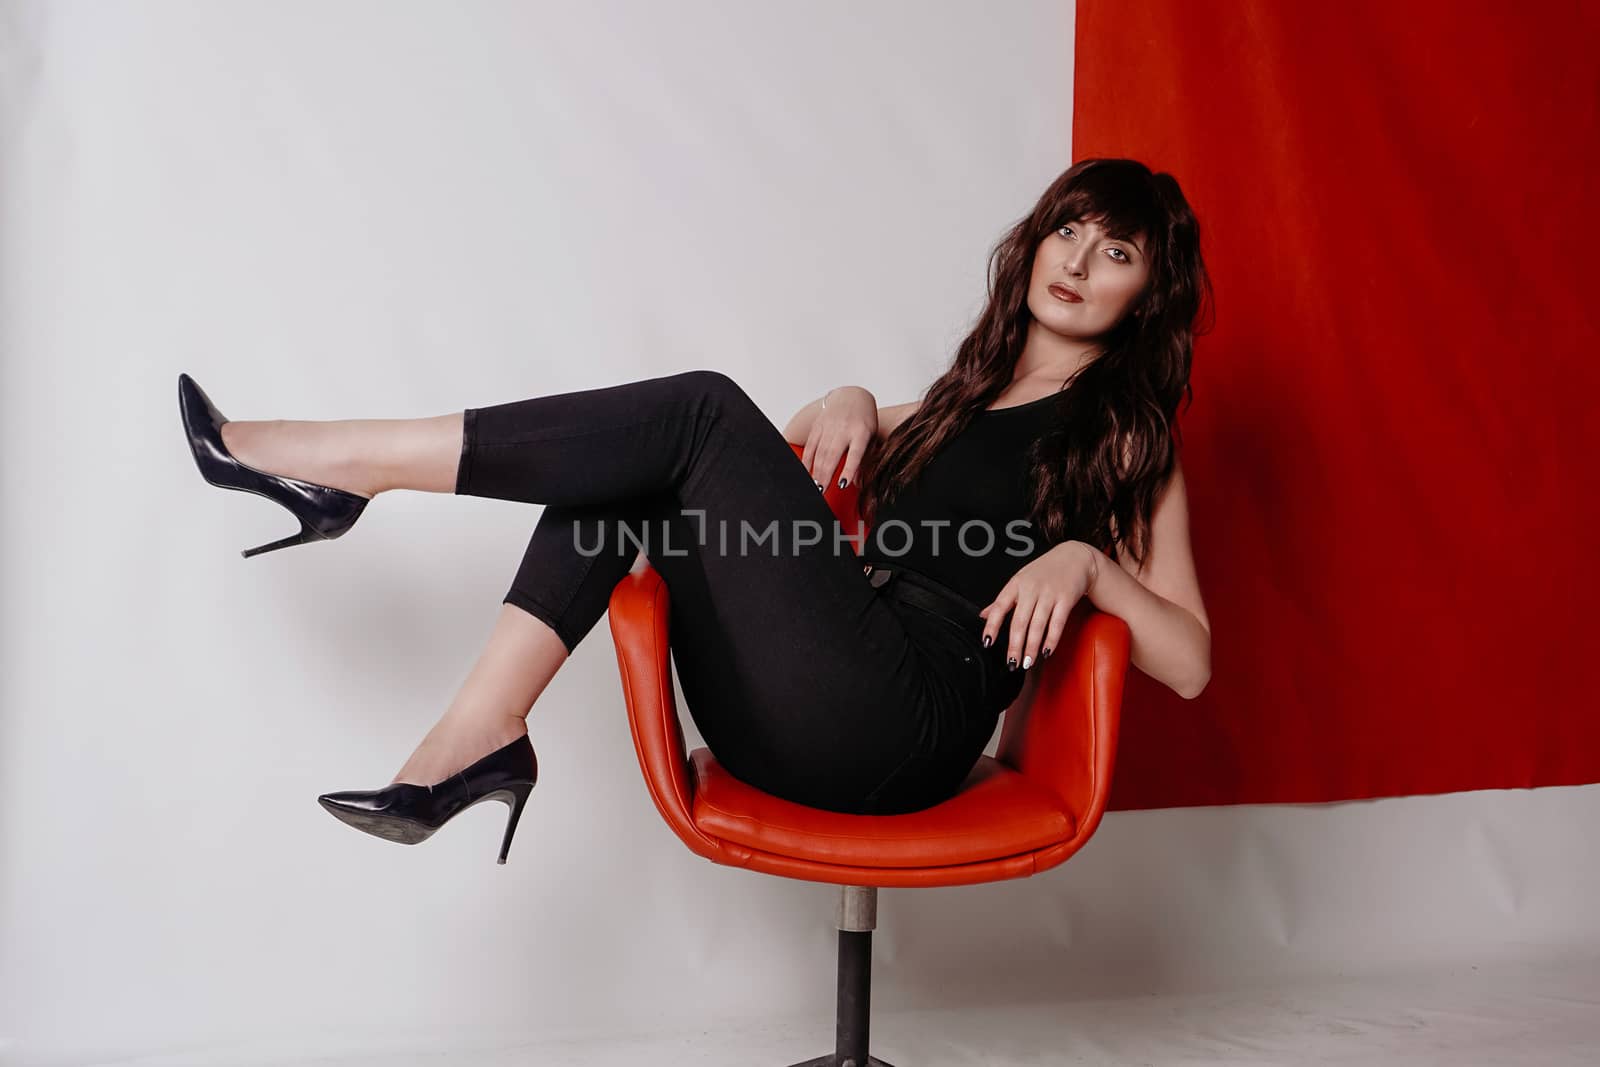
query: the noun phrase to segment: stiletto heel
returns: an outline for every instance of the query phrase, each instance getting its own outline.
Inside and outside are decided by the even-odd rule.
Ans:
[[[333,540],[347,531],[361,515],[371,498],[328,486],[270,474],[241,463],[230,454],[221,437],[221,426],[229,421],[188,374],[179,373],[180,412],[189,446],[199,471],[207,482],[220,487],[250,492],[272,499],[289,510],[302,523],[300,533],[241,552],[245,558],[271,550],[318,540]]]
[[[531,792],[532,784],[512,787],[504,791],[509,810],[507,822],[497,862],[504,865],[506,857],[523,809]]]
[[[456,815],[479,802],[491,799],[503,800],[510,809],[497,863],[504,864],[516,826],[537,778],[537,758],[526,733],[442,782],[431,786],[397,782],[378,790],[332,792],[318,797],[319,803],[339,820],[374,836],[404,844],[415,844],[425,840]]]
[[[318,539],[314,530],[309,524],[302,522],[301,532],[289,536],[283,539],[242,551],[242,556],[248,558],[254,555],[297,544],[306,543]]]

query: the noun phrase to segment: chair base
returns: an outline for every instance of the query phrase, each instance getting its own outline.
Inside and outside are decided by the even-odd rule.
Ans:
[[[794,1064],[789,1067],[893,1067],[868,1053],[870,1009],[871,939],[876,923],[877,887],[840,886],[836,924],[839,932],[836,1025],[836,1049],[834,1053]]]

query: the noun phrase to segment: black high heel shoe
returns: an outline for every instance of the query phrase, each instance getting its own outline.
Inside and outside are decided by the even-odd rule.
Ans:
[[[290,510],[302,524],[300,532],[286,538],[241,551],[244,558],[290,545],[337,538],[347,531],[361,515],[370,498],[361,495],[292,478],[276,476],[242,464],[229,453],[222,440],[221,427],[227,421],[194,380],[184,372],[179,375],[180,412],[191,450],[202,476],[213,485],[255,493],[274,500]]]
[[[484,800],[497,799],[504,801],[510,809],[497,863],[504,864],[516,826],[537,777],[537,759],[526,733],[441,783],[429,786],[400,782],[375,790],[327,793],[318,797],[319,803],[339,820],[375,836],[407,845],[423,842],[458,813]]]

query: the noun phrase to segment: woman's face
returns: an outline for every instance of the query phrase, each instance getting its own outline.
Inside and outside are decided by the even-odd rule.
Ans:
[[[1136,242],[1111,238],[1095,223],[1079,219],[1064,225],[1042,241],[1035,252],[1027,298],[1028,308],[1039,324],[1055,333],[1075,340],[1091,340],[1111,330],[1137,302],[1150,275],[1141,234]],[[1075,291],[1076,299],[1063,289]]]

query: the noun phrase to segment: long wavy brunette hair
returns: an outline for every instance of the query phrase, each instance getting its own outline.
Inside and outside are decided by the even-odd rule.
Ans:
[[[1211,309],[1211,285],[1200,254],[1198,224],[1175,179],[1130,159],[1084,159],[1066,170],[1045,190],[1030,213],[1015,224],[990,253],[987,304],[946,371],[929,386],[917,411],[866,456],[856,508],[866,523],[923,469],[939,448],[996,400],[1011,382],[1032,318],[1026,302],[1036,251],[1043,240],[1068,222],[1095,221],[1116,239],[1143,236],[1149,271],[1147,286],[1118,323],[1096,340],[1096,355],[1056,393],[1054,425],[1029,446],[1033,492],[1030,520],[1049,546],[1071,539],[1083,540],[1118,560],[1120,543],[1142,564],[1154,500],[1170,475],[1181,440],[1175,420],[1181,398],[1192,404],[1190,377],[1193,342],[1202,308]]]

